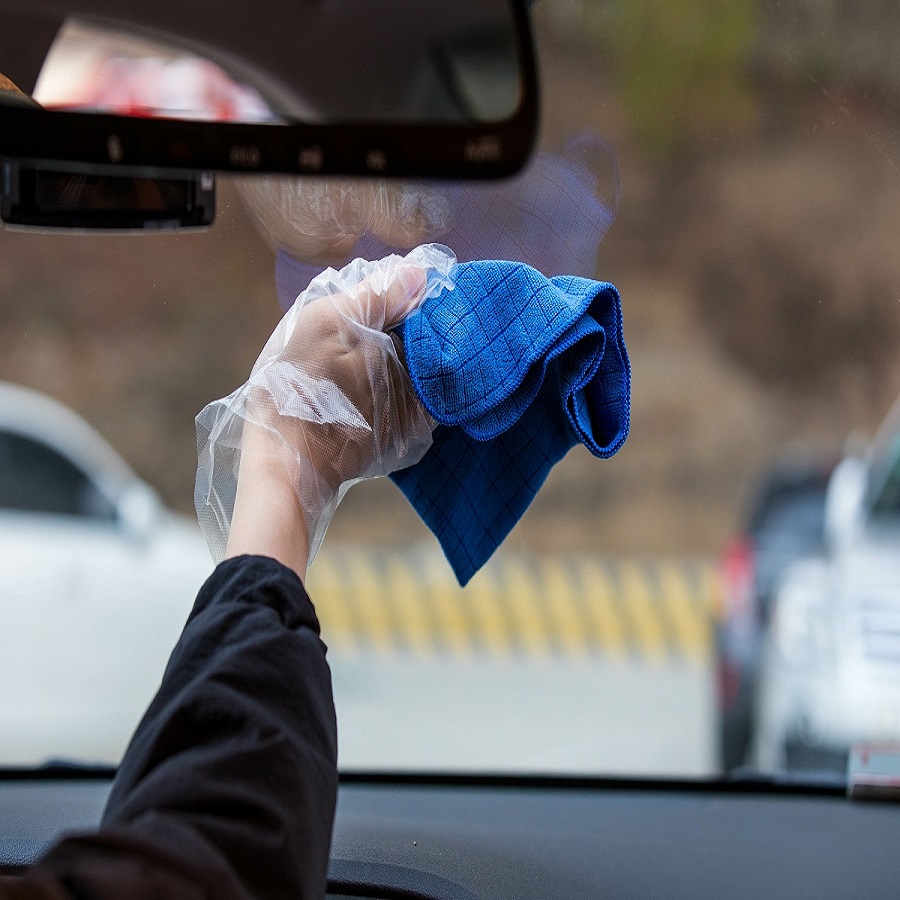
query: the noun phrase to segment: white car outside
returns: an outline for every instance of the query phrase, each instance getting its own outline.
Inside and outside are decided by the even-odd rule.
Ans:
[[[0,384],[0,600],[3,624],[0,630],[0,766],[30,766],[56,760],[116,764],[158,683],[199,588],[213,568],[205,542],[196,524],[165,509],[152,489],[137,478],[117,453],[81,417],[44,395],[10,384]]]
[[[891,414],[866,455],[846,458],[833,473],[826,503],[827,552],[823,558],[800,560],[787,571],[777,594],[770,627],[763,647],[757,705],[755,764],[762,769],[803,768],[844,769],[848,753],[855,743],[900,743],[900,405]]]

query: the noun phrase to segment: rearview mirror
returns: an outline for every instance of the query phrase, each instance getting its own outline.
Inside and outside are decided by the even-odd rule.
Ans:
[[[515,173],[529,157],[537,126],[537,82],[525,0],[339,0],[255,0],[253,4],[192,3],[181,0],[145,0],[124,4],[117,0],[0,0],[0,71],[45,108],[19,103],[0,103],[0,156],[35,162],[71,162],[140,168],[422,177],[489,178]]]

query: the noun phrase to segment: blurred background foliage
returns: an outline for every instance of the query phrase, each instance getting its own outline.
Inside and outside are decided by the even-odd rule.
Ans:
[[[624,103],[636,136],[658,159],[690,151],[698,142],[755,124],[773,101],[781,103],[821,91],[853,92],[881,105],[886,100],[896,106],[900,91],[900,4],[888,0],[625,0],[541,0],[534,6],[535,18],[564,41],[586,44],[601,56]]]
[[[582,0],[578,14],[580,27],[613,66],[619,90],[645,147],[660,157],[688,150],[700,135],[730,130],[752,121],[757,106],[750,76],[750,65],[760,25],[760,11],[756,0],[658,0],[652,3],[614,2],[607,0]]]

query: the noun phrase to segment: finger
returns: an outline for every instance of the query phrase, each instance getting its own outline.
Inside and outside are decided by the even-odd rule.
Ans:
[[[421,301],[424,295],[427,281],[425,271],[417,265],[405,264],[389,275],[379,273],[361,282],[353,296],[345,294],[337,295],[332,298],[334,305],[341,313],[368,328],[381,331],[389,330],[399,324]],[[384,287],[387,277],[390,281]]]
[[[394,327],[404,320],[421,302],[425,293],[427,279],[425,271],[418,266],[406,265],[399,268],[385,294],[384,321],[384,330],[388,330]]]

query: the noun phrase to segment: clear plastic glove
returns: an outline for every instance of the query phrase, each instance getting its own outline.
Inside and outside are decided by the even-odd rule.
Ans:
[[[207,406],[197,418],[198,464],[195,498],[198,519],[217,563],[225,556],[235,506],[272,503],[271,516],[255,515],[253,527],[274,528],[275,508],[288,497],[297,504],[301,527],[290,535],[275,535],[281,540],[306,542],[311,563],[343,494],[357,481],[386,475],[419,461],[432,443],[433,422],[419,402],[398,351],[398,342],[389,332],[426,298],[452,286],[450,273],[456,259],[446,247],[425,244],[403,257],[394,255],[373,263],[356,259],[338,272],[330,268],[313,280],[278,325],[253,368],[248,382],[229,396]]]

